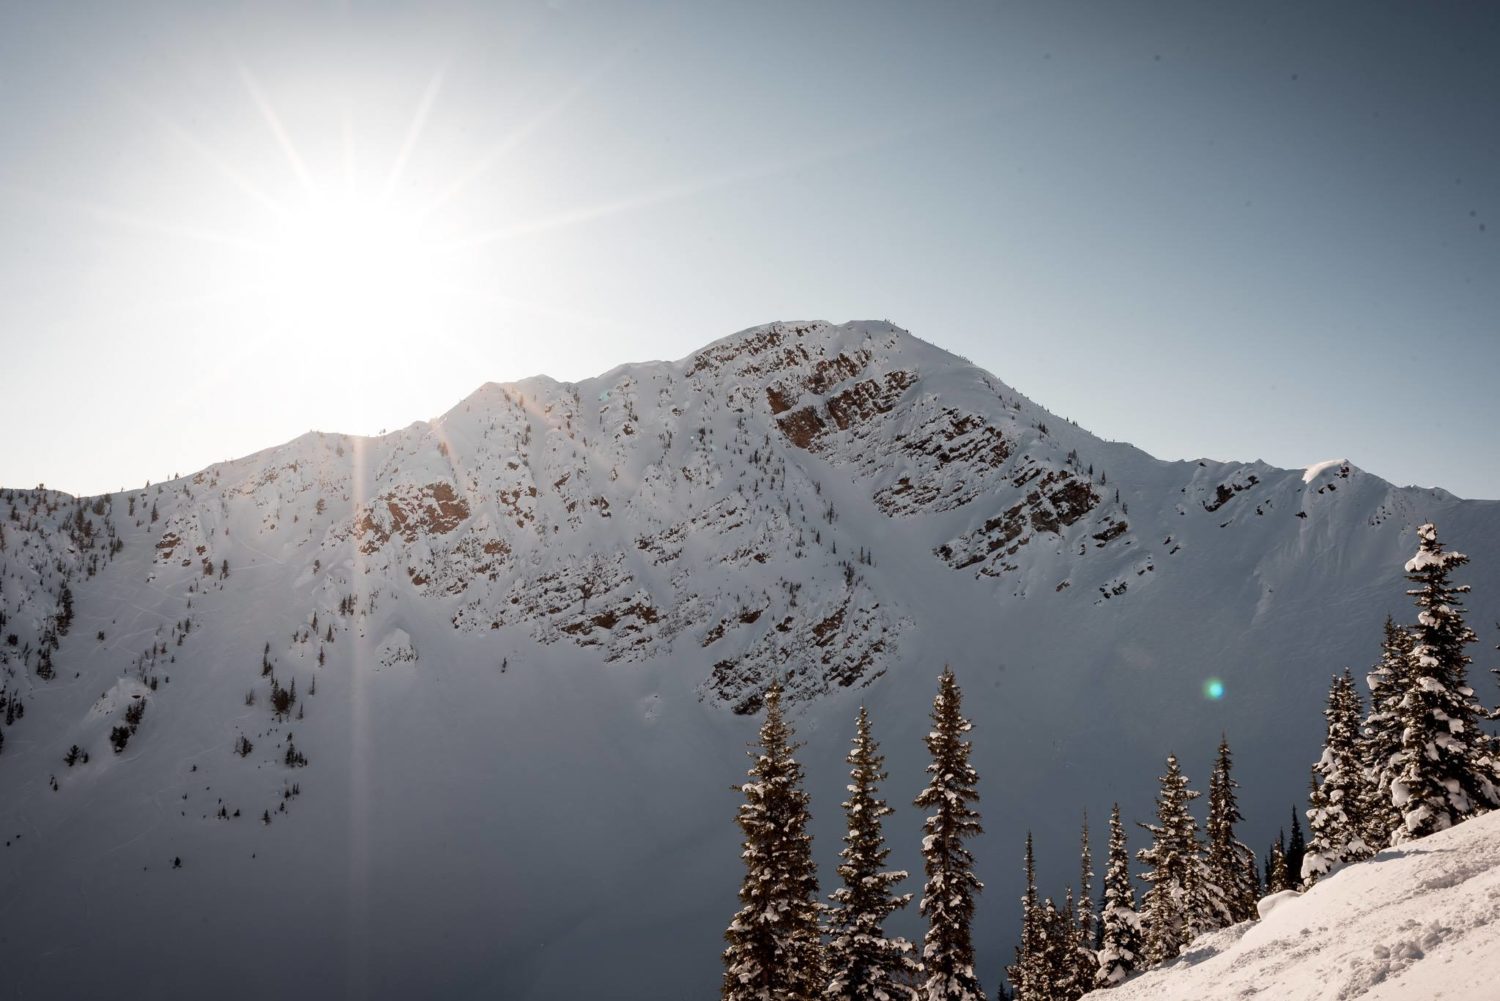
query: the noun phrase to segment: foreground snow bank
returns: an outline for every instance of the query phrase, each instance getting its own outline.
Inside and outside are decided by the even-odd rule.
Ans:
[[[1260,922],[1247,923],[1200,938],[1174,963],[1134,978],[1118,988],[1089,995],[1095,1001],[1206,1001],[1255,997],[1283,1001],[1444,999],[1448,1001],[1489,1001],[1500,996],[1500,815],[1493,813],[1334,873],[1303,896],[1280,900]]]

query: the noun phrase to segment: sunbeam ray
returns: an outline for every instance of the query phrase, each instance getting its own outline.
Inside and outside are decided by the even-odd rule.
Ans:
[[[557,231],[621,214],[676,202],[715,190],[764,179],[870,152],[993,114],[995,110],[986,108],[886,129],[872,134],[850,136],[825,148],[799,155],[778,158],[708,177],[677,182],[639,193],[558,213],[551,216],[457,239],[434,249],[447,253],[466,251],[527,236]]]
[[[517,149],[532,135],[564,114],[568,108],[618,66],[627,53],[640,42],[638,34],[624,42],[570,87],[486,150],[436,197],[423,207],[423,215],[430,215],[455,198],[473,183],[498,166],[506,157]]]
[[[28,201],[88,217],[96,221],[179,239],[228,247],[258,253],[274,253],[275,248],[268,244],[212,230],[172,224],[149,218],[109,205],[78,199],[64,198],[0,183],[0,192],[22,201]]]
[[[247,66],[237,61],[237,68],[241,79],[255,105],[275,137],[279,146],[306,192],[310,196],[316,196],[317,189],[309,170],[271,104]]]
[[[389,201],[395,191],[403,172],[424,128],[429,114],[442,87],[447,67],[439,67],[434,73],[432,78],[423,94],[401,147],[390,170],[380,197],[382,201]]]
[[[371,715],[369,691],[369,643],[359,630],[349,630],[349,773],[348,895],[348,982],[353,997],[367,993],[370,938],[369,906],[371,865],[369,827],[371,811]],[[351,492],[353,503],[349,541],[352,569],[351,594],[357,601],[363,591],[368,601],[367,568],[363,549],[355,523],[368,500],[368,437],[353,437],[351,443]]]
[[[170,136],[188,147],[235,187],[279,216],[285,216],[287,209],[253,182],[224,158],[161,111],[135,95],[127,95],[127,99],[141,114],[149,119]]]

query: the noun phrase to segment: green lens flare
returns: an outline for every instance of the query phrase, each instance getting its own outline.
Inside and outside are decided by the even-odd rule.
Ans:
[[[1204,696],[1210,700],[1217,701],[1222,699],[1225,693],[1225,685],[1220,679],[1214,678],[1210,678],[1204,684]]]

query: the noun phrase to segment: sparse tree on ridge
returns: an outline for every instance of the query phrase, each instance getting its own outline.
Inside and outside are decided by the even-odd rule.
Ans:
[[[1097,956],[1097,969],[1094,982],[1097,987],[1113,987],[1137,970],[1141,954],[1140,915],[1136,912],[1135,894],[1129,871],[1129,858],[1125,833],[1120,817],[1119,806],[1115,803],[1111,816],[1104,902],[1100,917],[1103,941]]]
[[[1413,636],[1410,675],[1400,707],[1402,731],[1399,765],[1389,784],[1393,804],[1401,811],[1402,821],[1393,838],[1403,842],[1442,830],[1500,803],[1489,740],[1477,725],[1484,713],[1467,682],[1469,659],[1464,649],[1477,638],[1464,621],[1461,599],[1470,587],[1451,584],[1448,573],[1468,561],[1463,554],[1444,550],[1431,523],[1418,527],[1419,551],[1404,566],[1419,613]]]
[[[793,733],[781,709],[782,688],[778,679],[771,684],[765,695],[766,717],[760,729],[758,745],[749,753],[754,762],[748,773],[750,780],[736,787],[745,797],[736,819],[744,834],[742,857],[747,870],[739,894],[742,905],[726,931],[725,970],[721,994],[724,1001],[811,1001],[821,995],[826,984],[823,970],[816,868],[812,860],[807,793],[802,789],[803,770],[794,757]]]
[[[1176,957],[1191,939],[1194,929],[1198,874],[1197,822],[1188,809],[1188,803],[1200,795],[1189,787],[1174,753],[1167,758],[1167,774],[1160,778],[1161,785],[1157,800],[1157,823],[1140,825],[1153,834],[1153,844],[1137,853],[1137,859],[1150,867],[1139,877],[1150,885],[1143,898],[1143,953],[1147,963],[1154,965]]]
[[[1371,799],[1361,757],[1359,735],[1361,704],[1352,676],[1347,669],[1332,682],[1325,714],[1327,729],[1321,757],[1313,767],[1314,783],[1307,815],[1312,836],[1304,856],[1300,874],[1303,884],[1309,886],[1337,865],[1365,858],[1374,853],[1363,838],[1370,826],[1368,810]]]
[[[927,768],[929,783],[914,801],[916,806],[932,811],[925,820],[923,846],[924,868],[927,879],[918,910],[928,921],[922,958],[925,976],[919,995],[925,1001],[982,1001],[985,997],[975,973],[971,929],[975,895],[983,886],[973,873],[973,858],[963,842],[982,831],[979,814],[971,805],[978,800],[977,773],[969,761],[971,743],[963,738],[973,725],[961,715],[961,694],[951,669],[943,669],[932,711],[933,728],[924,739],[932,759]]]
[[[879,795],[879,784],[887,778],[878,746],[871,735],[868,713],[863,706],[858,712],[853,748],[846,759],[851,768],[849,789],[850,797],[843,805],[847,819],[847,832],[838,870],[845,884],[832,893],[833,904],[828,914],[829,942],[825,959],[830,980],[824,993],[825,1001],[914,1001],[917,992],[911,985],[922,970],[907,939],[887,936],[883,929],[885,918],[911,901],[912,893],[896,894],[891,889],[909,875],[906,871],[884,869],[889,853],[883,837],[882,819],[894,812]]]

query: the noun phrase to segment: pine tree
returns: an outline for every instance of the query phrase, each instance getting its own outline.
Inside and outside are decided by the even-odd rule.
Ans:
[[[1300,873],[1306,850],[1304,836],[1297,808],[1294,805],[1291,809],[1291,828],[1292,832],[1285,849],[1285,859],[1287,874],[1288,888],[1301,889]]]
[[[1365,841],[1374,850],[1389,846],[1397,830],[1402,824],[1402,813],[1395,805],[1391,787],[1401,770],[1402,702],[1415,667],[1412,663],[1413,637],[1409,631],[1397,625],[1388,615],[1385,621],[1381,660],[1366,677],[1371,694],[1371,705],[1362,730],[1361,754],[1370,794]]]
[[[1045,929],[1045,943],[1042,963],[1046,988],[1036,1001],[1072,1001],[1081,996],[1081,991],[1075,992],[1072,984],[1075,968],[1073,957],[1073,944],[1076,938],[1076,927],[1072,917],[1071,888],[1064,906],[1060,910],[1049,897],[1043,903],[1043,925]]]
[[[1025,888],[1022,899],[1021,939],[1016,951],[1016,962],[1006,970],[1017,1001],[1045,1001],[1047,988],[1044,962],[1046,941],[1045,919],[1036,888],[1033,842],[1032,835],[1028,831],[1024,859]]]
[[[1397,842],[1418,838],[1447,828],[1472,815],[1500,805],[1489,741],[1477,725],[1483,713],[1466,681],[1470,659],[1464,649],[1477,638],[1464,621],[1460,598],[1470,587],[1449,582],[1449,571],[1468,562],[1463,553],[1445,552],[1431,523],[1418,527],[1419,552],[1404,565],[1420,615],[1413,631],[1412,669],[1399,710],[1403,727],[1398,771],[1390,783],[1392,801],[1402,814],[1402,824],[1394,831]]]
[[[1097,967],[1094,982],[1097,987],[1113,987],[1135,971],[1141,951],[1140,930],[1140,917],[1136,910],[1134,889],[1130,876],[1126,837],[1120,817],[1119,806],[1115,803],[1111,816],[1104,903],[1100,917],[1103,937],[1102,946],[1097,955]]]
[[[1032,837],[1028,834],[1025,861],[1026,889],[1022,899],[1022,933],[1015,964],[1007,968],[1016,1001],[1075,1001],[1092,987],[1093,963],[1083,972],[1079,961],[1079,944],[1081,937],[1072,888],[1068,888],[1063,906],[1059,908],[1050,897],[1039,902],[1035,884],[1035,870]]]
[[[1231,776],[1232,759],[1227,737],[1222,736],[1209,789],[1209,809],[1206,826],[1207,844],[1207,881],[1212,890],[1212,900],[1220,927],[1255,917],[1257,886],[1247,875],[1254,867],[1254,852],[1235,838],[1235,826],[1244,819],[1238,810],[1235,790],[1238,786]]]
[[[1374,853],[1363,838],[1370,826],[1368,805],[1371,799],[1363,766],[1359,735],[1362,706],[1351,674],[1347,669],[1332,682],[1325,714],[1327,728],[1322,754],[1313,768],[1314,783],[1307,815],[1312,836],[1299,871],[1303,884],[1309,886],[1336,865],[1365,858]]]
[[[1167,760],[1167,774],[1160,778],[1161,785],[1157,801],[1157,824],[1142,824],[1153,836],[1153,845],[1138,852],[1137,859],[1151,867],[1139,877],[1150,885],[1143,898],[1143,955],[1148,964],[1154,965],[1176,957],[1191,938],[1195,917],[1194,913],[1197,878],[1197,824],[1188,809],[1188,803],[1200,794],[1189,789],[1176,757],[1173,753]]]
[[[1245,858],[1245,881],[1251,895],[1251,917],[1258,917],[1258,911],[1256,904],[1263,894],[1264,886],[1254,852],[1248,851]]]
[[[1288,877],[1288,870],[1286,854],[1283,839],[1279,839],[1271,847],[1267,864],[1266,892],[1268,896],[1290,889]]]
[[[760,729],[758,745],[749,752],[754,763],[748,773],[750,780],[737,787],[745,798],[736,819],[744,834],[743,851],[746,873],[739,894],[742,905],[726,931],[725,970],[722,989],[723,1001],[812,1001],[825,987],[822,966],[817,878],[811,852],[811,836],[807,833],[809,797],[802,788],[803,771],[795,759],[792,728],[783,718],[780,681],[774,681],[765,694],[766,717]]]
[[[1074,965],[1073,980],[1075,996],[1080,996],[1093,988],[1094,976],[1098,963],[1094,944],[1097,932],[1097,927],[1092,898],[1094,875],[1087,818],[1085,813],[1082,826],[1080,849],[1080,887],[1076,915],[1077,932],[1073,952]]]
[[[977,774],[969,761],[971,744],[962,737],[973,725],[961,715],[961,694],[950,668],[943,669],[932,711],[933,728],[925,739],[932,760],[928,766],[929,784],[915,800],[916,806],[934,811],[925,820],[923,847],[926,882],[918,910],[930,923],[924,939],[923,965],[926,978],[919,995],[926,1001],[979,1001],[985,997],[974,971],[971,929],[975,895],[983,886],[973,873],[973,856],[964,846],[965,839],[982,832],[979,814],[970,805],[978,799]]]
[[[911,901],[912,894],[894,894],[891,889],[908,876],[908,872],[883,869],[889,854],[883,838],[882,819],[894,812],[879,795],[878,786],[887,778],[878,746],[871,736],[868,714],[863,706],[858,713],[853,748],[846,759],[851,768],[850,799],[843,804],[847,819],[847,831],[839,873],[845,884],[833,892],[828,921],[830,940],[825,957],[830,980],[823,997],[829,1001],[916,1001],[914,983],[922,968],[912,955],[913,945],[902,937],[887,937],[883,929],[885,918]]]

